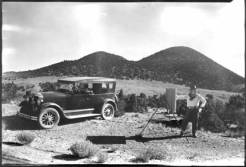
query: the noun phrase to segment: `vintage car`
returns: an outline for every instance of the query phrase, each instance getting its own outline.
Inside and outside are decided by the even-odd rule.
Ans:
[[[116,80],[111,78],[95,77],[69,77],[60,79],[59,79],[57,83],[57,87],[55,91],[40,92],[34,93],[28,93],[24,96],[24,100],[20,103],[21,109],[17,113],[18,116],[28,119],[32,120],[37,121],[40,127],[46,129],[52,128],[57,125],[63,119],[72,119],[85,117],[100,116],[105,120],[109,120],[113,118],[115,113],[118,109],[117,105],[118,101],[117,97],[115,94]]]

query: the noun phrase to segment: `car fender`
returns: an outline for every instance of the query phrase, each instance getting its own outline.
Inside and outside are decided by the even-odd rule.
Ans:
[[[57,110],[59,113],[60,114],[62,115],[60,116],[64,116],[62,107],[55,103],[51,102],[48,102],[41,104],[41,110],[47,108],[47,107],[51,107],[57,109]]]
[[[118,111],[118,107],[116,102],[115,101],[115,100],[108,98],[107,97],[104,101],[103,105],[107,103],[109,103],[113,105],[115,109],[115,111]]]

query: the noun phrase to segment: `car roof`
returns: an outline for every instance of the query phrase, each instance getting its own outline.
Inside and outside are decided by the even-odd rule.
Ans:
[[[58,82],[84,82],[82,83],[93,82],[93,83],[97,82],[101,83],[102,82],[114,82],[117,80],[112,78],[98,77],[68,77],[59,79],[58,78]]]

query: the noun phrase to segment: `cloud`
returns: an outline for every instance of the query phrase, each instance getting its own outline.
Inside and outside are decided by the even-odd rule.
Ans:
[[[231,3],[141,3],[45,3],[32,3],[26,2],[14,3],[3,3],[3,48],[13,48],[18,50],[18,55],[13,51],[3,51],[9,55],[13,55],[8,57],[9,70],[22,70],[38,68],[44,66],[64,60],[73,59],[77,59],[90,53],[101,50],[117,54],[131,60],[138,60],[153,53],[173,46],[184,45],[195,49],[228,68],[242,75],[244,72],[243,56],[244,46],[244,18],[243,1],[235,0]],[[238,67],[234,66],[239,61]],[[233,64],[229,62],[233,59]]]
[[[12,62],[10,61],[13,61],[13,57],[15,60],[15,56],[16,50],[13,48],[7,47],[3,47],[2,52],[2,68],[4,69],[2,69],[4,72],[10,69],[11,65],[12,66],[14,65],[10,63]],[[17,62],[19,61],[14,60]],[[14,69],[13,67],[11,68]]]
[[[2,27],[2,31],[8,31],[17,32],[21,32],[22,30],[22,28],[20,26],[7,24],[3,24]]]
[[[2,56],[5,56],[3,57],[15,54],[15,52],[16,52],[14,48],[8,48],[6,47],[2,49]]]
[[[189,7],[182,7],[179,6],[175,7],[165,7],[163,11],[160,15],[160,28],[161,28],[163,32],[167,33],[170,35],[176,36],[182,38],[191,38],[197,35],[203,31],[207,23],[208,25],[208,17],[201,9]]]

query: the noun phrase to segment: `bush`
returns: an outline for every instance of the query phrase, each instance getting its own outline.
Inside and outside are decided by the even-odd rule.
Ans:
[[[229,102],[226,104],[229,106],[234,106],[236,108],[244,108],[245,104],[245,100],[243,96],[239,95],[234,95],[229,98]]]
[[[26,132],[21,132],[23,133],[18,134],[16,137],[19,142],[24,145],[27,145],[31,143],[35,138],[35,136],[31,134]]]
[[[125,101],[126,101],[126,105],[125,110],[127,112],[137,112],[136,101],[137,103],[136,94],[130,94],[132,95],[128,95],[128,96]]]
[[[158,96],[157,95],[149,96],[147,102],[148,100],[148,104],[147,105],[151,107],[155,107],[156,109],[156,107],[160,108],[158,107],[163,107],[167,108],[167,102],[166,95],[164,94],[162,94]]]
[[[134,161],[139,162],[148,162],[150,160],[154,159],[158,160],[162,160],[167,159],[167,152],[163,150],[162,150],[159,148],[154,148],[148,147],[147,149],[142,151],[139,153],[138,154],[135,159]]]
[[[11,82],[13,83],[2,83],[2,101],[4,102],[8,102],[16,97],[17,91],[18,91],[18,87],[15,83]]]
[[[115,117],[117,117],[121,116],[125,114],[126,103],[124,99],[119,99],[118,106],[118,110],[119,111],[115,112]]]
[[[120,89],[119,94],[118,92],[118,97],[119,99],[123,99],[124,98],[123,89]]]
[[[126,103],[125,107],[125,111],[128,112],[140,112],[142,113],[147,112],[147,107],[165,107],[167,106],[167,102],[165,94],[162,94],[158,96],[157,95],[149,96],[148,99],[144,93],[140,93],[139,97],[138,95],[137,97],[136,94],[132,94],[125,98],[125,103]]]
[[[228,123],[236,124],[240,129],[244,130],[245,128],[245,110],[244,106],[245,106],[244,96],[238,95],[235,95],[231,96],[228,103],[226,103],[226,105],[225,110],[223,115],[223,119]]]
[[[224,123],[222,119],[218,116],[217,112],[222,112],[217,110],[223,110],[224,107],[223,103],[217,102],[219,101],[214,102],[213,98],[209,98],[208,96],[207,103],[204,110],[201,114],[200,116],[199,127],[203,127],[206,131],[207,130],[214,132],[223,132],[226,128]]]
[[[140,95],[141,96],[137,97],[137,102],[136,107],[137,105],[137,111],[141,113],[147,112],[147,99],[145,94],[144,93],[140,93]]]
[[[79,158],[89,158],[95,155],[96,155],[96,154],[99,150],[99,148],[91,143],[90,141],[86,141],[82,140],[84,141],[78,142],[76,143],[71,146],[69,150],[71,151],[73,155]]]
[[[101,151],[99,151],[96,155],[97,159],[97,163],[104,163],[108,158],[108,154]]]

